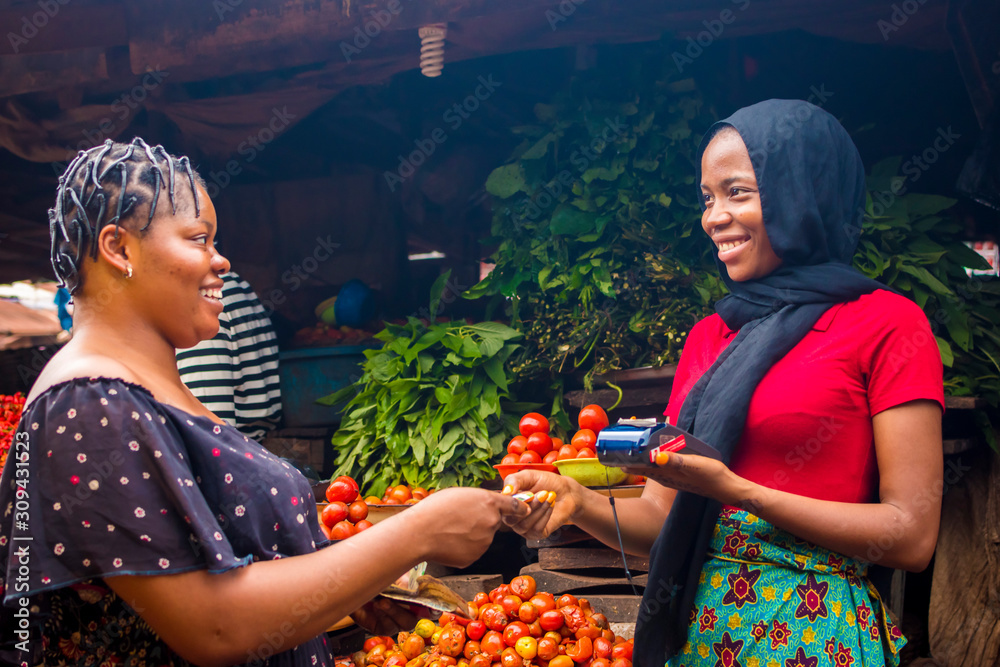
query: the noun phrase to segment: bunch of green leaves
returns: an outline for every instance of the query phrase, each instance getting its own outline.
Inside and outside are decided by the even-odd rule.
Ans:
[[[957,396],[978,396],[989,400],[996,408],[1000,390],[1000,282],[987,276],[969,275],[965,269],[989,269],[988,262],[962,242],[963,225],[947,212],[955,203],[954,199],[933,195],[905,193],[906,179],[898,175],[901,158],[893,157],[876,164],[868,178],[867,219],[862,231],[854,263],[859,270],[913,299],[926,313],[933,329],[945,368],[945,393]],[[991,428],[983,429],[992,442]]]
[[[713,121],[691,79],[678,80],[673,67],[661,52],[657,57],[638,60],[632,69],[588,73],[570,83],[550,104],[535,105],[536,122],[513,130],[525,138],[508,163],[491,172],[485,187],[496,198],[490,243],[495,246],[493,273],[466,293],[469,298],[492,297],[494,305],[508,304],[513,325],[525,334],[524,348],[511,360],[518,379],[558,381],[565,373],[579,374],[589,389],[596,374],[612,370],[677,361],[685,334],[725,291],[709,255],[710,245],[701,238],[694,162],[701,135]]]
[[[496,476],[492,465],[498,460],[507,440],[518,432],[515,415],[534,408],[512,402],[506,362],[519,347],[520,333],[495,321],[470,324],[464,321],[436,322],[410,317],[405,325],[391,325],[375,336],[384,343],[381,349],[366,350],[362,377],[355,383],[319,401],[332,406],[348,399],[341,425],[331,439],[337,455],[335,475],[352,475],[369,494],[381,496],[389,486],[401,483],[428,488],[477,485]],[[430,312],[436,314],[447,273],[434,284]]]

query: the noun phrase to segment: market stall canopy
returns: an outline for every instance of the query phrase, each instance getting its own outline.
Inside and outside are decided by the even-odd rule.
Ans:
[[[55,343],[62,332],[58,317],[54,311],[32,309],[17,302],[0,299],[0,350],[6,350],[47,345]]]
[[[673,35],[685,46],[680,58],[694,57],[715,41],[796,29],[849,41],[943,51],[950,47],[945,27],[946,0],[919,0],[894,4],[873,0],[809,3],[791,0],[419,0],[13,0],[0,0],[0,149],[0,203],[0,281],[49,277],[45,212],[51,203],[57,177],[76,152],[111,139],[131,140],[137,119],[156,136],[155,128],[173,127],[172,149],[224,165],[233,158],[253,172],[254,140],[295,127],[346,89],[388,81],[393,75],[418,68],[420,51],[419,26],[446,22],[445,77],[449,63],[501,54],[587,45],[643,42]]]

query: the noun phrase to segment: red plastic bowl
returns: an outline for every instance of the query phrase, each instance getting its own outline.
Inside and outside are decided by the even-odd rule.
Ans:
[[[544,463],[518,463],[516,464],[497,464],[493,466],[499,473],[502,479],[506,479],[507,476],[522,470],[536,470],[546,472],[558,473],[556,465]]]

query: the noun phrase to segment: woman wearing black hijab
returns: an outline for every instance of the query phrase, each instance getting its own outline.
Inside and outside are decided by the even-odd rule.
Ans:
[[[703,206],[702,227],[716,247],[716,262],[731,292],[690,332],[678,367],[666,416],[720,450],[723,462],[683,453],[661,458],[642,497],[616,502],[626,550],[651,556],[651,569],[636,629],[635,665],[768,665],[772,660],[783,666],[898,664],[898,651],[905,642],[866,576],[870,563],[916,571],[927,567],[938,532],[942,470],[941,423],[943,393],[941,360],[926,317],[915,304],[850,268],[864,211],[864,171],[858,152],[844,129],[829,113],[803,101],[770,100],[744,108],[712,127],[702,143],[699,182]],[[537,538],[570,521],[615,547],[618,535],[607,499],[566,478],[526,472],[508,478],[509,491],[547,487],[559,495],[554,507],[533,512],[516,529]]]

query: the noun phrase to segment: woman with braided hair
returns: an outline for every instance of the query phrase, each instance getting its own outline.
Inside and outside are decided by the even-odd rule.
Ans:
[[[428,559],[463,567],[487,548],[503,514],[522,515],[529,507],[510,498],[474,488],[440,491],[407,512],[405,519],[384,521],[344,542],[325,548],[310,487],[298,472],[207,410],[180,381],[174,351],[212,337],[219,327],[221,277],[230,265],[213,247],[217,223],[214,207],[190,162],[137,139],[128,145],[109,142],[79,154],[62,176],[50,218],[53,268],[75,300],[74,337],[43,370],[27,399],[14,451],[0,483],[0,574],[4,601],[1,658],[15,663],[61,665],[224,665],[264,660],[273,665],[331,665],[323,631],[363,605],[414,564]],[[367,606],[368,617],[397,611]]]

